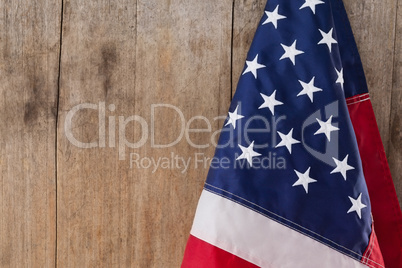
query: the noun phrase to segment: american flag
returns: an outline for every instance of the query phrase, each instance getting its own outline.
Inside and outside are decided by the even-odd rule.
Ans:
[[[182,267],[383,267],[402,267],[401,255],[402,251],[402,217],[373,115],[362,66],[350,26],[341,0],[269,0],[257,30],[225,122],[211,167],[198,206],[183,262]]]

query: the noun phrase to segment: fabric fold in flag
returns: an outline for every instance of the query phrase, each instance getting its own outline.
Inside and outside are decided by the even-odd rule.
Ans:
[[[181,267],[402,267],[402,216],[373,114],[367,112],[371,107],[363,70],[351,29],[341,0],[293,1],[269,0],[259,24],[225,122],[199,203]],[[374,143],[370,149],[367,139]]]

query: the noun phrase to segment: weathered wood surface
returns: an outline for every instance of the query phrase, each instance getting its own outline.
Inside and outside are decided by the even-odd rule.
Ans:
[[[400,93],[402,89],[401,76],[401,46],[402,16],[400,7],[402,0],[396,0],[376,1],[378,0],[362,1],[344,0],[344,2],[354,33],[364,67],[370,95],[384,147],[389,160],[391,171],[398,196],[400,205],[402,208],[402,175],[400,167],[402,159],[401,151],[402,147],[401,138],[401,128],[400,130],[401,119],[398,115],[402,104]],[[397,17],[397,9],[399,13]]]
[[[384,142],[386,153],[387,151],[387,143],[390,135],[389,130],[390,123],[391,97],[393,74],[395,35],[397,0],[388,0],[382,1],[370,0],[368,1],[344,1],[353,30],[365,71],[371,99],[382,139]]]
[[[64,1],[63,16],[60,87],[60,109],[58,129],[57,152],[58,167],[57,172],[57,267],[128,267],[136,246],[135,209],[134,197],[139,194],[135,193],[136,182],[133,172],[120,165],[115,149],[101,144],[106,132],[98,132],[99,126],[98,114],[102,108],[101,102],[105,103],[107,112],[106,119],[110,115],[120,114],[124,111],[130,113],[133,109],[135,73],[136,21],[136,4],[132,1],[98,1],[72,0]],[[67,138],[65,128],[66,115],[73,107],[83,103],[95,104],[96,109],[84,109],[76,113],[71,122],[71,133],[77,141],[87,143],[94,142],[98,144],[96,148],[88,149],[77,147]],[[116,112],[109,112],[108,108],[110,104],[115,104]]]
[[[196,165],[196,158],[213,156],[211,135],[223,125],[216,117],[225,116],[245,60],[247,51],[264,8],[266,0],[207,1],[105,0],[13,1],[0,1],[0,90],[1,94],[0,133],[0,209],[0,267],[179,267],[201,189],[207,173],[201,162]],[[344,0],[356,38],[364,65],[374,108],[400,201],[402,201],[401,152],[402,30],[402,0]],[[172,157],[171,153],[191,163],[184,172],[182,163],[175,169],[146,167],[149,161]],[[187,124],[191,117],[200,115],[208,120],[196,118],[189,124],[191,129],[207,129],[210,121],[210,131],[184,134],[178,143],[167,148],[158,148],[157,144],[170,144],[181,135],[183,115]],[[88,104],[72,116],[71,126],[68,120],[73,108],[84,103]],[[177,107],[157,107],[152,111],[153,104],[167,104]],[[197,145],[207,145],[196,149],[188,140]],[[134,160],[148,159],[137,165]],[[71,132],[67,138],[66,126]]]
[[[40,0],[31,2],[1,0],[0,5],[0,144],[0,267],[53,267],[55,262],[56,219],[55,200],[56,189],[55,180],[55,121],[57,110],[57,89],[59,58],[60,15],[61,2]]]
[[[148,169],[149,162],[164,157],[171,158],[171,154],[188,159],[193,158],[196,150],[187,143],[185,137],[176,145],[165,148],[156,148],[151,144],[153,135],[155,144],[169,144],[180,136],[182,127],[180,115],[176,110],[168,107],[155,108],[154,120],[151,113],[153,104],[170,104],[181,110],[186,120],[197,115],[203,115],[209,119],[226,112],[230,98],[231,1],[220,1],[213,4],[203,1],[187,1],[185,5],[180,1],[116,1],[97,1],[71,0],[65,2],[63,27],[60,100],[60,122],[58,130],[58,221],[57,258],[59,267],[177,267],[181,260],[199,195],[207,170],[190,166],[184,173],[182,168]],[[112,148],[109,142],[111,136],[108,128],[110,120],[106,120],[106,142],[103,146],[98,133],[98,110],[79,112],[73,119],[72,130],[77,140],[98,143],[96,147],[91,149],[76,148],[64,135],[66,115],[73,107],[82,103],[91,103],[99,107],[99,102],[106,102],[106,115],[115,117],[116,146]],[[119,116],[125,120],[134,115],[141,117],[148,126],[141,125],[138,121],[127,123],[122,137],[118,128],[123,126]],[[209,135],[189,134],[196,144],[209,144]],[[126,138],[130,143],[145,142],[134,148],[118,145]],[[198,119],[190,127],[206,128],[206,123]],[[196,151],[213,155],[213,146]],[[211,128],[216,130],[221,123],[215,122]],[[115,105],[115,111],[111,112],[108,105]],[[132,160],[142,159],[137,163],[130,161],[130,155]],[[151,129],[153,120],[156,131]]]
[[[383,139],[384,144],[388,147],[388,159],[399,199],[402,208],[402,106],[402,34],[402,1],[398,1],[396,24],[395,44],[393,53],[394,57],[394,63],[392,77],[393,75],[393,80],[391,96],[391,103],[389,129],[390,132],[388,141]]]

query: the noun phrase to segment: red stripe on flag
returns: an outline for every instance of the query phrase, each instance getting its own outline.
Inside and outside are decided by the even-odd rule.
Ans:
[[[374,230],[374,226],[373,225],[372,232],[372,233],[370,237],[369,245],[366,250],[363,256],[362,261],[363,264],[366,264],[371,267],[380,268],[385,267],[384,261],[382,255],[378,242],[376,234]]]
[[[220,268],[224,267],[239,268],[254,268],[259,267],[246,261],[236,256],[221,249],[203,241],[199,239],[194,236],[190,235],[186,248],[181,268]]]
[[[349,112],[356,136],[362,161],[364,173],[371,201],[373,215],[378,241],[386,266],[390,268],[402,267],[402,213],[398,201],[388,164],[370,100],[368,98],[368,94],[364,94],[347,99]]]

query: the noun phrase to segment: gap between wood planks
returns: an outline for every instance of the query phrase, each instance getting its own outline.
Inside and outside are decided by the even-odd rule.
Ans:
[[[58,224],[58,195],[57,197],[58,191],[58,185],[57,181],[58,177],[58,160],[57,156],[58,150],[57,151],[58,139],[58,135],[59,113],[60,96],[61,78],[61,68],[62,46],[63,27],[64,9],[64,0],[61,0],[61,7],[60,26],[59,49],[58,76],[57,80],[56,107],[55,130],[55,253],[54,266],[57,267],[57,247],[58,243],[57,242],[58,234],[57,230]]]
[[[232,100],[234,91],[233,84],[233,54],[234,36],[234,24],[235,6],[235,0],[233,0],[232,3],[232,9],[231,34],[231,40],[230,59],[230,103]]]

